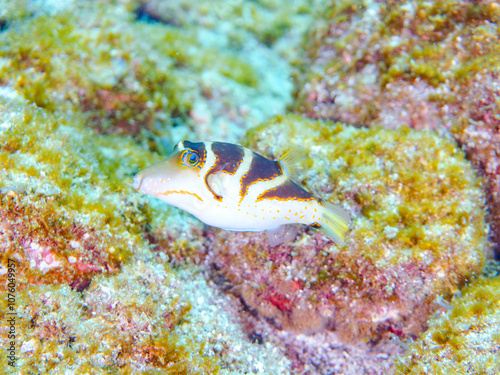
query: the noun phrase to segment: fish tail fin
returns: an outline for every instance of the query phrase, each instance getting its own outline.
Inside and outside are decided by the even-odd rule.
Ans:
[[[323,232],[327,236],[335,243],[341,247],[344,243],[344,235],[347,231],[349,229],[350,217],[348,213],[339,207],[333,204],[324,201],[320,201],[321,215],[322,220],[318,223],[315,223],[319,230]]]

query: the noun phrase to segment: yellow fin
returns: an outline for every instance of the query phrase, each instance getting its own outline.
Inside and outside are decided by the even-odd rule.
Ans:
[[[287,176],[294,181],[298,181],[298,173],[301,168],[300,164],[304,161],[307,156],[307,152],[300,146],[295,146],[287,151],[279,158],[278,162]]]
[[[322,207],[322,211],[321,215],[323,219],[320,223],[320,230],[334,242],[341,247],[344,243],[344,235],[349,228],[350,218],[349,214],[339,207],[333,204],[323,201],[321,203]]]

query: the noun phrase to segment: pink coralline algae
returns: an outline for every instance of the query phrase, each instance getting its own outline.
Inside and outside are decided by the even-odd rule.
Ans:
[[[15,259],[25,265],[21,269],[24,277],[19,280],[20,284],[45,284],[57,282],[65,282],[79,290],[88,286],[92,277],[97,274],[103,273],[112,273],[118,270],[120,262],[103,248],[103,238],[97,238],[93,230],[71,222],[62,215],[55,215],[50,200],[40,199],[30,202],[33,197],[29,197],[24,194],[16,194],[16,200],[6,194],[0,200],[2,212],[2,224],[0,224],[0,249],[4,256]],[[36,204],[42,205],[42,200],[44,205],[35,209]]]
[[[333,332],[341,342],[353,345],[364,343],[367,350],[385,351],[391,337],[414,338],[426,328],[428,318],[439,306],[434,302],[438,296],[450,296],[481,269],[487,245],[487,234],[481,202],[483,198],[478,179],[463,154],[453,143],[429,131],[419,132],[407,128],[396,131],[378,128],[362,129],[289,115],[276,118],[249,132],[247,136],[248,146],[270,155],[280,155],[289,145],[300,144],[310,153],[305,163],[309,168],[300,176],[307,188],[317,195],[350,211],[352,216],[351,231],[346,234],[346,245],[340,248],[312,228],[302,227],[294,241],[271,247],[264,233],[237,233],[214,229],[205,263],[216,283],[240,299],[253,319],[261,319],[277,329],[294,335]],[[308,361],[299,355],[299,363]]]

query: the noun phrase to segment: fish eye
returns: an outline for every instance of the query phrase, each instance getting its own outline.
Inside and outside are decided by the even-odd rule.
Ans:
[[[185,152],[182,157],[182,164],[188,167],[193,167],[199,164],[199,156],[197,153],[193,152]]]

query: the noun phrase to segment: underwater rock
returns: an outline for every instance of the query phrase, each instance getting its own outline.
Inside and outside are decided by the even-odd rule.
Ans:
[[[498,95],[500,91],[500,86],[497,75],[497,80],[493,87],[480,86],[482,93],[481,99],[475,101],[477,110],[480,117],[477,121],[472,119],[462,122],[462,125],[457,126],[453,129],[453,133],[471,161],[478,171],[486,177],[484,188],[487,198],[487,202],[489,214],[487,220],[490,225],[492,238],[497,259],[500,259],[500,143],[500,102]],[[484,107],[490,107],[485,110]]]
[[[271,248],[264,233],[233,233],[216,229],[206,261],[222,288],[241,298],[248,310],[280,329],[297,333],[312,334],[323,331],[334,331],[345,343],[368,342],[374,345],[395,335],[402,338],[415,337],[426,328],[427,319],[438,306],[433,302],[437,297],[450,296],[481,270],[488,242],[481,183],[462,151],[453,142],[430,131],[415,131],[405,127],[395,131],[376,127],[361,129],[341,124],[306,119],[295,115],[278,117],[248,132],[245,145],[267,156],[278,156],[294,145],[303,146],[309,155],[299,180],[314,194],[346,209],[352,216],[351,231],[346,234],[346,245],[340,248],[312,228],[303,228],[296,241]]]
[[[0,85],[12,86],[24,98],[49,111],[83,112],[89,127],[103,134],[124,134],[132,136],[152,150],[167,153],[180,137],[192,138],[202,133],[207,138],[235,141],[241,137],[249,126],[255,125],[284,110],[291,101],[292,85],[289,80],[289,66],[278,54],[243,28],[233,28],[230,20],[220,20],[224,24],[187,23],[179,27],[164,23],[152,22],[136,17],[136,2],[125,1],[116,3],[75,1],[53,14],[36,13],[30,18],[23,18],[2,32],[2,42],[0,48]]]
[[[278,374],[289,374],[289,363],[280,349],[269,344],[254,345],[237,323],[236,313],[225,301],[225,297],[211,290],[201,272],[176,270],[172,275],[168,263],[177,264],[192,255],[195,263],[204,246],[202,225],[182,212],[157,205],[131,190],[131,175],[162,158],[158,153],[166,152],[170,137],[204,131],[191,121],[191,105],[195,103],[219,110],[233,122],[221,131],[231,139],[244,132],[246,124],[258,121],[283,110],[291,88],[284,63],[268,47],[256,46],[257,60],[270,62],[280,73],[273,77],[285,83],[267,97],[267,86],[253,70],[255,66],[221,47],[209,46],[197,49],[197,32],[180,33],[167,27],[133,20],[133,8],[126,1],[118,4],[68,2],[69,9],[27,15],[10,12],[0,48],[0,252],[4,261],[11,258],[17,262],[16,285],[18,315],[23,318],[17,327],[22,342],[18,364],[21,371],[40,372],[63,371],[70,368],[75,372],[144,371],[204,373],[270,370]],[[233,108],[252,103],[253,97],[262,110],[241,110],[235,121]],[[4,324],[1,328],[1,347],[7,347]],[[214,66],[211,77],[201,76],[207,70],[205,64]],[[172,293],[177,293],[181,302],[168,300]],[[1,263],[0,274],[7,275],[6,263]],[[180,256],[164,257],[162,250],[173,255],[178,249]],[[167,284],[177,277],[183,280],[175,285]],[[165,262],[162,266],[150,265],[157,261]],[[241,77],[241,68],[250,74]]]
[[[33,285],[20,292],[17,299],[17,329],[20,355],[16,364],[19,371],[38,373],[62,372],[106,374],[112,368],[122,372],[145,373],[160,371],[164,374],[202,374],[227,373],[265,368],[277,374],[289,374],[289,362],[280,351],[270,351],[268,346],[252,345],[246,338],[240,327],[233,322],[229,305],[201,279],[188,270],[173,273],[167,264],[161,264],[152,260],[145,263],[137,259],[133,264],[125,266],[120,273],[111,277],[102,276],[94,278],[91,287],[81,294],[64,285]],[[6,335],[2,335],[0,342],[6,346]]]
[[[174,272],[161,252],[154,253],[148,233],[162,233],[164,246],[193,252],[203,244],[199,223],[186,219],[180,211],[149,204],[131,189],[131,174],[158,160],[158,156],[147,152],[130,138],[116,135],[101,135],[88,128],[80,115],[56,115],[23,100],[11,92],[2,91],[0,98],[1,125],[0,136],[0,251],[3,261],[0,267],[0,275],[7,275],[7,259],[14,259],[16,291],[18,370],[37,373],[72,371],[76,373],[107,373],[111,369],[136,372],[157,371],[164,373],[212,373],[228,371],[244,371],[270,368],[276,374],[289,374],[289,362],[280,351],[269,345],[253,345],[235,320],[236,315],[223,296],[211,289],[199,271],[178,269]],[[7,325],[1,325],[0,346],[7,347]],[[7,311],[7,300],[3,299],[1,312]],[[7,373],[6,365],[3,361],[0,370]]]
[[[473,88],[479,85],[489,86],[495,83],[498,72],[496,67],[500,58],[500,46],[492,41],[499,39],[496,25],[500,19],[500,9],[497,3],[488,0],[475,2],[452,0],[444,2],[392,2],[354,0],[332,4],[323,14],[322,19],[310,30],[299,93],[298,108],[312,117],[331,119],[359,126],[379,125],[390,128],[405,125],[418,128],[449,128],[463,119],[478,117],[470,112],[480,110],[473,104],[483,95]],[[492,107],[483,106],[482,112],[486,114]]]
[[[489,278],[481,277],[463,289],[447,308],[430,321],[428,329],[418,341],[410,345],[408,353],[396,361],[395,374],[420,374],[424,373],[443,374],[468,374],[479,373],[489,375],[497,374],[500,367],[500,358],[498,354],[500,343],[500,276]]]
[[[86,127],[81,118],[54,114],[12,95],[12,99],[6,99],[6,95],[0,98],[0,111],[3,121],[0,133],[0,201],[2,218],[0,236],[0,248],[5,257],[16,259],[20,264],[17,282],[23,287],[35,284],[65,283],[81,290],[87,286],[94,275],[101,273],[115,273],[131,254],[131,246],[136,245],[139,254],[144,247],[139,245],[140,239],[137,234],[126,229],[144,225],[144,215],[137,212],[137,206],[123,195],[105,193],[120,184],[127,170],[136,158],[133,154],[134,143],[130,140],[102,139]],[[124,148],[118,152],[113,152],[111,146],[120,144]]]
[[[480,269],[486,242],[480,184],[454,144],[429,132],[361,130],[338,124],[324,124],[294,116],[276,119],[248,134],[246,146],[275,158],[291,142],[301,144],[311,153],[301,180],[313,193],[348,208],[355,218],[347,245],[340,250],[314,229],[300,228],[296,240],[270,249],[265,233],[234,233],[207,228],[189,216],[131,190],[132,175],[163,157],[174,141],[189,138],[236,141],[251,127],[284,110],[291,102],[293,64],[317,68],[315,79],[303,75],[297,108],[311,116],[339,118],[357,125],[379,125],[396,128],[402,123],[417,128],[451,129],[476,165],[497,179],[498,76],[490,68],[497,63],[497,4],[492,2],[464,3],[417,3],[418,10],[404,3],[365,2],[361,11],[356,3],[338,3],[331,12],[318,11],[310,2],[242,1],[208,6],[198,2],[144,1],[92,2],[7,0],[0,11],[0,254],[18,261],[17,284],[21,369],[35,373],[65,371],[103,373],[114,371],[206,372],[331,373],[390,373],[394,356],[405,350],[388,337],[410,338],[425,328],[426,317],[447,302],[432,303],[451,296]],[[175,19],[139,17],[139,8],[162,3]],[[311,61],[301,62],[298,39],[314,19],[316,24],[308,39]],[[342,55],[342,66],[322,66],[332,55],[332,42]],[[493,343],[490,326],[471,326],[471,331]],[[375,22],[380,13],[391,27],[382,32]],[[331,112],[329,90],[335,93],[339,112]],[[325,28],[318,15],[335,18],[335,25]],[[454,53],[448,65],[439,64],[440,54]],[[363,54],[379,43],[385,47],[380,54]],[[6,325],[1,325],[0,346],[6,347]],[[494,199],[499,184],[484,188]],[[222,295],[213,289],[213,282],[232,294]],[[411,350],[411,355],[421,359],[428,353]],[[342,28],[355,32],[342,41]],[[205,271],[191,264],[184,270],[184,263],[205,264]],[[405,35],[412,35],[409,54]],[[494,304],[487,302],[486,317]],[[449,80],[447,69],[458,78]],[[8,274],[2,262],[0,275]]]
[[[379,125],[388,128],[407,126],[417,129],[430,128],[452,135],[465,149],[468,157],[474,161],[474,166],[487,177],[488,221],[492,229],[491,233],[497,253],[500,257],[500,178],[498,154],[496,150],[500,149],[500,140],[498,136],[500,105],[498,98],[500,88],[498,66],[500,62],[499,26],[500,8],[497,2],[486,0],[474,2],[464,0],[434,1],[375,1],[354,0],[333,3],[309,32],[308,42],[304,47],[306,52],[298,87],[298,99],[295,108],[310,117],[334,120],[358,126]]]

